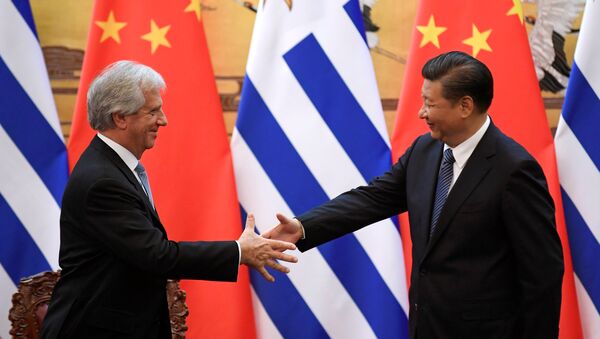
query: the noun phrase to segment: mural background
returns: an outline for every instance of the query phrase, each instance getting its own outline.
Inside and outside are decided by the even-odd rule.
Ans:
[[[37,27],[39,37],[44,53],[64,136],[68,140],[83,57],[94,0],[30,0]],[[231,135],[237,114],[237,109],[255,15],[255,13],[243,5],[242,1],[230,0],[204,0],[203,5],[203,18],[211,57],[223,108],[224,119],[228,134]],[[380,94],[389,132],[391,132],[396,113],[397,100],[401,89],[405,66],[418,0],[378,0],[372,8],[372,21],[381,28],[376,34],[379,42],[371,51]],[[564,93],[555,94],[542,91],[550,128],[555,129],[560,114]],[[566,36],[565,50],[569,66],[572,61],[577,34],[572,32]],[[524,14],[535,18],[537,9],[535,4],[523,4]],[[581,16],[574,23],[574,28],[578,28]],[[246,3],[255,5],[259,2],[255,0]]]

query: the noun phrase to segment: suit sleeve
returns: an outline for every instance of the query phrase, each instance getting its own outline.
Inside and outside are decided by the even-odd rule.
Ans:
[[[407,207],[406,192],[406,169],[414,144],[413,144],[390,170],[380,176],[373,179],[368,185],[359,187],[343,193],[334,199],[307,212],[297,217],[303,225],[305,230],[305,238],[297,243],[300,250],[304,251],[357,230],[363,227],[406,211]]]
[[[168,278],[181,278],[226,281],[233,281],[237,280],[238,260],[238,247],[234,241],[196,242],[176,242],[168,240],[164,234],[158,228],[153,225],[151,217],[146,214],[145,204],[135,191],[115,179],[102,179],[93,184],[87,192],[85,200],[86,231],[105,245],[114,256],[143,271]]]
[[[517,280],[521,291],[518,320],[518,328],[522,338],[557,338],[560,312],[562,279],[564,271],[562,248],[556,229],[554,215],[555,210],[552,198],[549,193],[543,172],[538,163],[532,160],[522,162],[512,174],[502,198],[503,214],[509,237],[515,254],[517,269]]]

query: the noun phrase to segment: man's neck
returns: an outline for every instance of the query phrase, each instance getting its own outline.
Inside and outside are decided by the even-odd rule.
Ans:
[[[458,140],[452,142],[452,145],[449,141],[445,143],[452,148],[453,148],[459,145],[473,136],[483,125],[487,119],[487,113],[480,113],[472,117],[471,121],[467,122],[466,128],[464,132]]]
[[[119,131],[120,130],[112,129],[111,129],[103,131],[99,132],[99,133],[117,143],[128,150],[130,152],[135,156],[138,160],[141,159],[142,154],[137,152],[131,147],[127,141]]]

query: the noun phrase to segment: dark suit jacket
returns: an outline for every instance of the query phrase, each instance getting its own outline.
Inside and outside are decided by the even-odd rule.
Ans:
[[[472,154],[449,194],[434,235],[429,239],[430,222],[436,182],[444,145],[427,134],[418,137],[406,152],[388,172],[376,178],[367,186],[357,188],[343,194],[333,200],[298,217],[305,229],[306,238],[298,243],[300,250],[306,250],[382,219],[407,211],[410,219],[413,259],[409,299],[411,304],[409,326],[411,338],[463,338],[557,338],[563,268],[562,248],[555,228],[553,200],[549,194],[545,178],[539,164],[520,146],[491,124]]]
[[[183,278],[228,281],[236,281],[239,256],[237,244],[233,241],[215,242],[169,242],[164,228],[136,178],[118,155],[96,136],[82,155],[71,175],[64,194],[60,222],[61,239],[59,263],[62,269],[61,277],[54,290],[48,312],[44,321],[42,338],[171,338],[165,286],[167,278]]]

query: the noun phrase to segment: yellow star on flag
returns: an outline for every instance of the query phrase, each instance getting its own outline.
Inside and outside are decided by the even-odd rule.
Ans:
[[[478,53],[482,50],[491,52],[492,50],[487,41],[488,38],[493,30],[490,29],[484,32],[479,31],[474,23],[472,27],[472,32],[473,36],[469,38],[464,40],[463,43],[467,45],[472,46],[473,50],[473,57],[477,57]]]
[[[153,19],[151,21],[151,31],[145,35],[141,36],[142,39],[151,42],[151,52],[153,55],[159,46],[172,47],[166,37],[166,35],[170,28],[170,24],[161,28],[160,29]]]
[[[518,16],[521,23],[522,25],[523,23],[523,10],[521,0],[512,0],[513,4],[512,8],[505,14],[508,16],[512,15],[516,15]]]
[[[190,2],[186,8],[185,8],[184,12],[195,12],[198,21],[202,20],[201,19],[201,5],[200,0],[190,0]]]
[[[436,26],[433,14],[431,15],[428,22],[427,26],[418,26],[416,27],[419,32],[423,34],[423,36],[419,47],[422,47],[431,42],[435,47],[440,48],[439,37],[443,32],[447,30],[447,27]]]
[[[117,22],[114,15],[114,11],[110,11],[108,18],[104,21],[95,21],[96,25],[100,27],[103,31],[100,41],[101,43],[110,38],[111,38],[118,43],[120,43],[120,38],[119,31],[128,24],[125,22]]]

